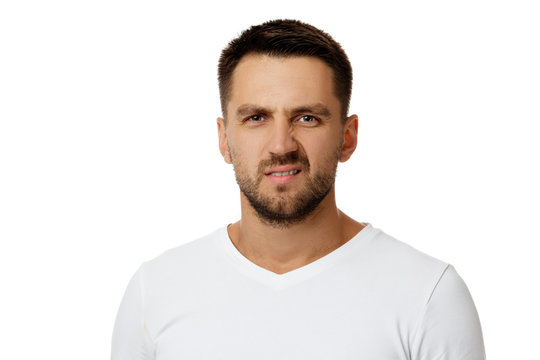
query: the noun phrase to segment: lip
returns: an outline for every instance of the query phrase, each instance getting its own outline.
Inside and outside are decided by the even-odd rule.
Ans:
[[[292,182],[295,178],[297,176],[301,173],[301,169],[297,166],[293,165],[285,165],[281,166],[275,167],[266,172],[265,174],[267,178],[270,181],[276,184],[286,184]],[[282,176],[278,176],[272,175],[272,173],[279,172],[285,172],[292,171],[297,169],[299,172],[295,174],[286,175]]]
[[[296,170],[302,171],[301,170],[298,166],[292,165],[284,165],[282,166],[275,167],[265,172],[265,175],[270,175],[271,173],[280,172],[286,172]]]

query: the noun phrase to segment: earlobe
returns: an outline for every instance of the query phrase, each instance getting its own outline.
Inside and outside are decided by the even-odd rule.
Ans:
[[[355,150],[357,145],[358,125],[358,115],[350,115],[347,119],[344,125],[343,142],[340,160],[341,162],[345,162],[351,157]]]
[[[227,141],[227,137],[225,121],[223,118],[219,117],[217,119],[218,133],[219,145],[219,149],[223,157],[225,162],[229,164],[233,164],[232,163],[228,146]]]

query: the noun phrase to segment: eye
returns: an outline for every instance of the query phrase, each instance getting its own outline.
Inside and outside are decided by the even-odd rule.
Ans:
[[[264,119],[265,118],[261,115],[253,115],[249,117],[246,120],[246,121],[259,122],[263,121]]]
[[[309,115],[302,115],[298,120],[299,122],[304,123],[316,123],[318,119],[316,117]]]

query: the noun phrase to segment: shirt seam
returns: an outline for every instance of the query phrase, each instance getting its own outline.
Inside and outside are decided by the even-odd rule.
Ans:
[[[141,265],[139,280],[139,283],[141,303],[141,313],[143,330],[149,338],[152,344],[154,345],[155,343],[154,339],[147,326],[146,317],[146,301],[145,294],[146,292],[143,273],[144,271],[144,264]]]
[[[411,352],[412,346],[416,343],[418,335],[419,329],[425,318],[429,304],[436,290],[442,279],[450,267],[450,264],[446,264],[440,275],[434,285],[432,290],[425,303],[421,314],[414,328],[413,332],[413,336],[409,345],[409,359],[412,359],[412,355]]]

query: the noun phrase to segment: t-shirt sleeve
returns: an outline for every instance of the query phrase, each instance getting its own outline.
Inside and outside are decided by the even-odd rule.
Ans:
[[[434,289],[425,307],[423,315],[420,321],[414,338],[411,356],[411,360],[485,360],[485,354],[482,333],[478,315],[472,298],[464,282],[452,266],[448,265]]]
[[[144,287],[141,266],[131,279],[125,292],[118,311],[113,332],[111,352],[111,360],[149,360],[154,359],[153,343],[146,326],[144,315]]]

